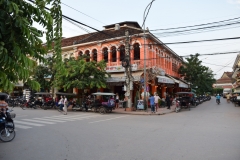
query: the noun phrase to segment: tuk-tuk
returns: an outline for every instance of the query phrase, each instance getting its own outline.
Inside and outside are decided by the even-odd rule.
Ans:
[[[93,97],[93,99],[92,103],[89,104],[89,108],[94,112],[98,112],[102,114],[109,113],[111,113],[114,108],[115,110],[115,100],[114,98],[115,94],[113,93],[99,92],[95,92],[97,93],[92,93]]]
[[[176,106],[175,111],[176,113],[180,111],[182,109],[188,109],[190,111],[191,102],[193,101],[195,93],[191,92],[178,92],[175,94],[179,97],[176,98]]]

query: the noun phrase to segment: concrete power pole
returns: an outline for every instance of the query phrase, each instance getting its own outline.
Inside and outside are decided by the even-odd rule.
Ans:
[[[132,106],[132,99],[131,101],[132,95],[132,91],[131,91],[133,87],[133,81],[132,83],[133,79],[131,73],[131,67],[130,50],[130,38],[128,30],[126,30],[125,33],[126,38],[125,41],[125,58],[122,62],[122,66],[125,67],[126,80],[125,83],[126,87],[126,91],[125,96],[128,97],[127,106],[129,108],[133,107]]]

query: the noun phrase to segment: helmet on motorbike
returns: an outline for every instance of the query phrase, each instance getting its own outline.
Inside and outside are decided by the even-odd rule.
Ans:
[[[219,96],[219,94],[216,95]]]

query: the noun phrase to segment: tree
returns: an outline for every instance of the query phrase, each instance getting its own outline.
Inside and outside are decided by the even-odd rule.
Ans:
[[[39,83],[42,89],[50,89],[52,87],[54,78],[55,77],[56,69],[54,64],[56,64],[55,59],[53,57],[49,57],[47,58],[46,58],[44,63],[39,65],[35,68],[33,72],[34,72],[32,76],[32,80],[33,80]]]
[[[44,54],[46,54],[48,50],[53,49],[57,60],[57,62],[62,62],[61,57],[61,42],[62,32],[61,28],[62,20],[62,15],[60,3],[60,0],[38,0],[32,1],[33,3],[20,0],[0,0],[0,89],[7,91],[13,90],[14,84],[20,81],[28,84],[32,89],[39,90],[40,86],[37,82],[30,79],[30,76],[33,70],[36,61],[44,62]],[[40,38],[44,36],[44,32],[46,32],[46,39],[47,41],[45,46]],[[33,23],[41,25],[44,28],[41,30],[33,27]],[[50,14],[45,8],[46,6],[50,6]],[[61,63],[58,64],[61,66]]]
[[[106,71],[106,63],[103,61],[98,62],[94,61],[86,62],[84,55],[83,57],[79,57],[78,59],[71,58],[65,60],[64,65],[65,72],[58,70],[56,73],[54,82],[55,86],[64,88],[64,90],[66,90],[70,88],[76,88],[81,89],[98,87],[96,88],[106,88],[106,81],[108,76],[109,78],[109,74]]]
[[[207,67],[202,65],[202,60],[201,62],[198,58],[199,54],[195,54],[197,55],[191,55],[190,58],[186,58],[187,62],[184,62],[182,66],[179,69],[179,74],[184,77],[185,80],[191,83],[191,88],[198,86],[197,93],[204,94],[202,93],[212,91],[212,86],[215,81],[213,72]]]

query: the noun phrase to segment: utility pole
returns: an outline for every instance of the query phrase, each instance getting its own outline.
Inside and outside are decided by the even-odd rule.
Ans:
[[[131,72],[131,68],[130,51],[130,38],[128,30],[126,30],[125,33],[126,38],[125,41],[125,57],[123,61],[122,60],[122,65],[125,69],[126,81],[125,80],[126,91],[125,95],[128,99],[127,103],[127,107],[130,108],[132,107],[132,91],[131,91],[133,83],[132,82],[133,80]]]

